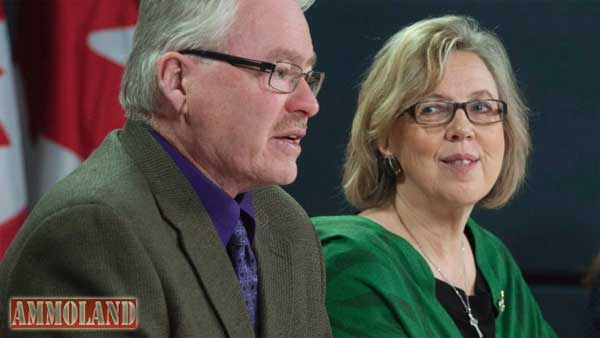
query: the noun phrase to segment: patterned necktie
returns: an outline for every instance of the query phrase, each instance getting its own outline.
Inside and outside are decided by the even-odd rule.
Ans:
[[[258,282],[256,261],[250,245],[250,242],[246,230],[241,221],[238,221],[228,245],[227,250],[237,276],[244,296],[252,326],[256,331],[257,297],[257,292]]]

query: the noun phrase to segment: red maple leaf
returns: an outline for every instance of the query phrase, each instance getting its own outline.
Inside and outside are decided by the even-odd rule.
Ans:
[[[3,127],[1,123],[0,126],[0,146],[6,146],[10,145],[10,140],[9,142],[8,136]]]

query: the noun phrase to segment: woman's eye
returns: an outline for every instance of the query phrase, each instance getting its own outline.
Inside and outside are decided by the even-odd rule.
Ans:
[[[432,114],[445,113],[446,110],[445,105],[435,104],[427,104],[429,105],[424,105],[419,108],[419,113],[422,114]]]
[[[471,106],[471,111],[476,112],[487,112],[491,110],[491,108],[489,104],[485,102],[477,102],[472,105]]]

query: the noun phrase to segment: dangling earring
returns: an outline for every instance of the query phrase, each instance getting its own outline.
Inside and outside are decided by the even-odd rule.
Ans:
[[[391,176],[397,176],[402,173],[402,169],[398,160],[393,156],[389,156],[384,158],[384,165],[389,172],[390,172]]]

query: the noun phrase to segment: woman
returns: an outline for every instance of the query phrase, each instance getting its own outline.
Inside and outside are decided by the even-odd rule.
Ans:
[[[474,206],[496,208],[506,203],[523,181],[530,146],[525,105],[520,97],[505,49],[493,33],[481,30],[473,19],[459,16],[444,16],[415,23],[394,35],[377,55],[362,85],[344,167],[343,187],[350,203],[361,212],[357,215],[314,218],[322,242],[327,266],[327,306],[335,337],[556,337],[555,333],[544,319],[514,260],[501,241],[469,218]]]

